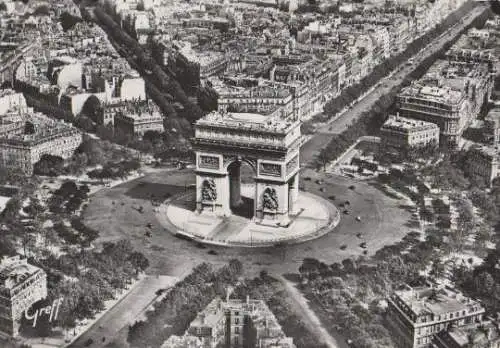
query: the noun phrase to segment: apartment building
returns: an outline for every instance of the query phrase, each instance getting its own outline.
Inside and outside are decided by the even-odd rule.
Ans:
[[[451,327],[462,327],[482,320],[485,310],[478,301],[465,297],[462,293],[448,287],[437,287],[431,286],[413,287],[407,286],[403,289],[396,291],[388,298],[387,320],[388,325],[399,348],[431,348],[436,334]]]
[[[480,177],[485,182],[487,186],[491,186],[492,182],[499,175],[499,152],[497,148],[486,146],[478,146],[471,148],[468,152],[467,163],[465,171],[467,175]]]
[[[10,134],[4,138],[0,138],[0,166],[8,168],[16,168],[22,170],[25,174],[30,175],[33,173],[34,166],[44,154],[48,154],[61,157],[66,159],[71,157],[82,141],[82,133],[75,128],[67,125],[61,122],[42,117],[30,117],[30,120],[34,126],[34,132],[29,134]]]
[[[401,117],[399,115],[393,116],[391,115],[381,128],[381,143],[385,148],[397,150],[410,149],[427,146],[428,145],[439,145],[439,128],[436,124],[429,122]]]
[[[137,102],[125,103],[114,116],[114,126],[131,135],[143,136],[145,132],[150,131],[164,132],[163,119],[158,107],[151,101],[144,102],[139,101]]]
[[[500,331],[497,323],[490,321],[483,321],[485,322],[471,324],[461,327],[451,327],[450,329],[442,331],[435,336],[432,348],[500,348]]]
[[[227,298],[224,302],[221,298],[215,298],[196,318],[190,325],[185,335],[181,337],[177,336],[172,336],[163,344],[162,348],[172,347],[185,348],[215,348],[219,347],[240,348],[245,347],[274,348],[295,348],[292,338],[285,336],[274,315],[262,300],[252,300],[248,298],[244,300],[232,299]]]
[[[47,297],[47,281],[46,273],[41,269],[28,263],[26,259],[22,259],[18,256],[3,258],[0,263],[0,336],[8,336],[15,337],[19,334],[20,321],[25,311],[38,301]]]
[[[401,116],[431,122],[437,124],[440,129],[440,144],[451,147],[456,147],[464,130],[478,114],[484,102],[491,95],[492,80],[488,70],[487,64],[473,64],[461,62],[454,62],[438,61],[426,74],[422,79],[413,82],[410,86],[403,88],[397,97],[398,110]]]
[[[484,136],[484,140],[489,144],[495,146],[499,144],[500,138],[500,106],[496,105],[493,109],[491,109],[487,115],[484,120],[484,130],[483,134]]]

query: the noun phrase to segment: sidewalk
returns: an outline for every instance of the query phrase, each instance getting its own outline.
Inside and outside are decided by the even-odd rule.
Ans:
[[[133,281],[133,283],[126,289],[122,291],[116,299],[107,301],[105,303],[105,309],[96,315],[95,318],[89,321],[84,325],[75,327],[77,328],[73,331],[77,333],[69,340],[71,341],[66,341],[67,333],[64,337],[52,338],[54,337],[46,338],[35,338],[27,339],[24,343],[36,348],[63,347],[67,347],[75,341],[84,333],[89,329],[103,316],[115,306],[119,303],[134,289],[145,279],[145,275],[141,274],[138,280]],[[70,335],[73,330],[68,330]]]

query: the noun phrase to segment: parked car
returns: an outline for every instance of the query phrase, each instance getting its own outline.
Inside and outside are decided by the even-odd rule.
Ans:
[[[341,245],[340,248],[341,250],[345,250],[347,247],[347,245],[343,244],[345,245]]]
[[[359,246],[364,249],[368,248],[367,247],[367,243],[366,242],[362,242]]]

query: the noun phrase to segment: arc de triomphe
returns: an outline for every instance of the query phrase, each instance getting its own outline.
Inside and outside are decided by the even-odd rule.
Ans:
[[[232,214],[232,209],[241,204],[240,179],[240,169],[242,162],[248,163],[254,171],[254,180],[255,184],[253,218],[258,221],[267,220],[282,224],[289,221],[289,215],[295,214],[299,185],[299,151],[301,138],[300,121],[280,118],[270,118],[263,115],[247,113],[228,113],[212,112],[195,123],[195,136],[193,140],[193,146],[196,153],[196,209],[199,214],[214,214],[218,216],[228,216]]]

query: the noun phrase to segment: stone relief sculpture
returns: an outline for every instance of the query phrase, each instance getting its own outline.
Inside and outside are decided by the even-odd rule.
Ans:
[[[217,198],[217,194],[216,187],[215,183],[213,179],[207,179],[203,182],[202,187],[202,193],[201,191],[203,201],[215,201]]]
[[[272,188],[266,188],[263,195],[263,209],[268,210],[276,210],[278,207],[278,199],[276,189]]]
[[[199,166],[200,164],[200,167],[211,169],[218,169],[219,167],[219,159],[218,157],[210,156],[200,156],[199,161],[200,161]]]
[[[277,176],[281,176],[281,165],[272,163],[260,163],[260,173],[264,175]]]

